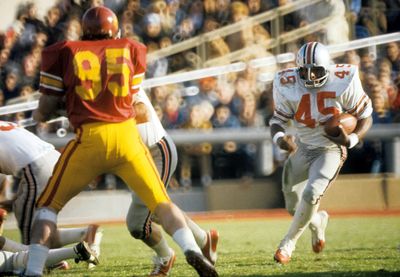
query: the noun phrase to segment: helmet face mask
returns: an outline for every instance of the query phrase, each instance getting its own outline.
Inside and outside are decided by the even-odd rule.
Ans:
[[[88,9],[84,14],[82,18],[83,39],[86,40],[114,39],[119,38],[120,32],[117,18],[114,12],[106,7],[102,6],[99,6]]]
[[[299,76],[305,87],[310,88],[318,88],[323,86],[327,82],[329,73],[330,57],[329,53],[325,46],[320,43],[316,42],[311,42],[302,46],[298,52],[296,60]]]

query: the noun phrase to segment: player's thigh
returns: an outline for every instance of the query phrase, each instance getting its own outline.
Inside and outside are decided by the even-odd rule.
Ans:
[[[103,172],[102,164],[106,162],[103,158],[103,155],[96,155],[99,150],[95,145],[85,143],[85,141],[78,142],[77,140],[72,140],[66,147],[59,159],[54,169],[53,174],[38,200],[38,206],[48,206],[58,211],[72,198],[80,192],[95,178]]]
[[[127,161],[124,163],[113,169],[113,173],[120,177],[137,195],[146,205],[152,212],[158,204],[170,201],[163,183],[160,178],[156,167],[147,149],[143,146],[137,145],[137,147],[142,147],[142,151],[136,151],[135,158]]]
[[[282,181],[282,190],[288,192],[295,190],[298,185],[305,181],[308,177],[309,163],[305,155],[301,151],[297,151],[297,152],[289,156],[287,160],[285,161],[283,170]]]
[[[342,166],[347,155],[346,150],[342,148],[335,148],[323,152],[315,159],[311,165],[309,175],[309,179],[304,192],[303,196],[305,200],[311,203],[317,203],[329,186],[332,183],[339,173],[340,169]]]
[[[44,188],[47,184],[49,180],[50,176],[51,177],[55,166],[60,157],[60,153],[58,151],[54,150],[49,152],[48,153],[31,164],[32,169],[35,174],[35,181],[37,185],[37,190],[38,188],[37,194],[40,195]]]
[[[290,214],[294,214],[302,195],[308,176],[309,163],[302,151],[298,150],[297,152],[290,156],[286,161],[284,165],[283,173],[282,178],[282,191],[284,195],[285,203],[285,207]]]

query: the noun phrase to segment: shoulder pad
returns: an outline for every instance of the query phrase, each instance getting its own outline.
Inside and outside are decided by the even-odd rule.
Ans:
[[[329,70],[329,74],[328,81],[325,86],[324,88],[327,89],[336,91],[337,96],[341,95],[348,88],[352,82],[354,78],[354,77],[358,75],[358,67],[354,65],[348,64],[334,64],[330,66]]]

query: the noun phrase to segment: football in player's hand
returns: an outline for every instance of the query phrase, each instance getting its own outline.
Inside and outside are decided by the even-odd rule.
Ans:
[[[343,114],[337,114],[331,117],[324,125],[324,130],[327,135],[334,137],[339,136],[340,132],[340,130],[338,126],[341,124],[343,126],[344,130],[347,134],[351,134],[354,130],[357,124],[357,118],[350,114],[346,113],[341,113]]]

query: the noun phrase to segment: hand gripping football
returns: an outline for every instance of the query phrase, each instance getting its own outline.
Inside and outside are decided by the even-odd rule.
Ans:
[[[339,136],[340,132],[338,126],[341,124],[347,134],[351,134],[354,130],[357,124],[357,118],[350,114],[346,113],[341,113],[343,114],[337,114],[328,119],[324,125],[324,130],[326,134],[334,137]]]

